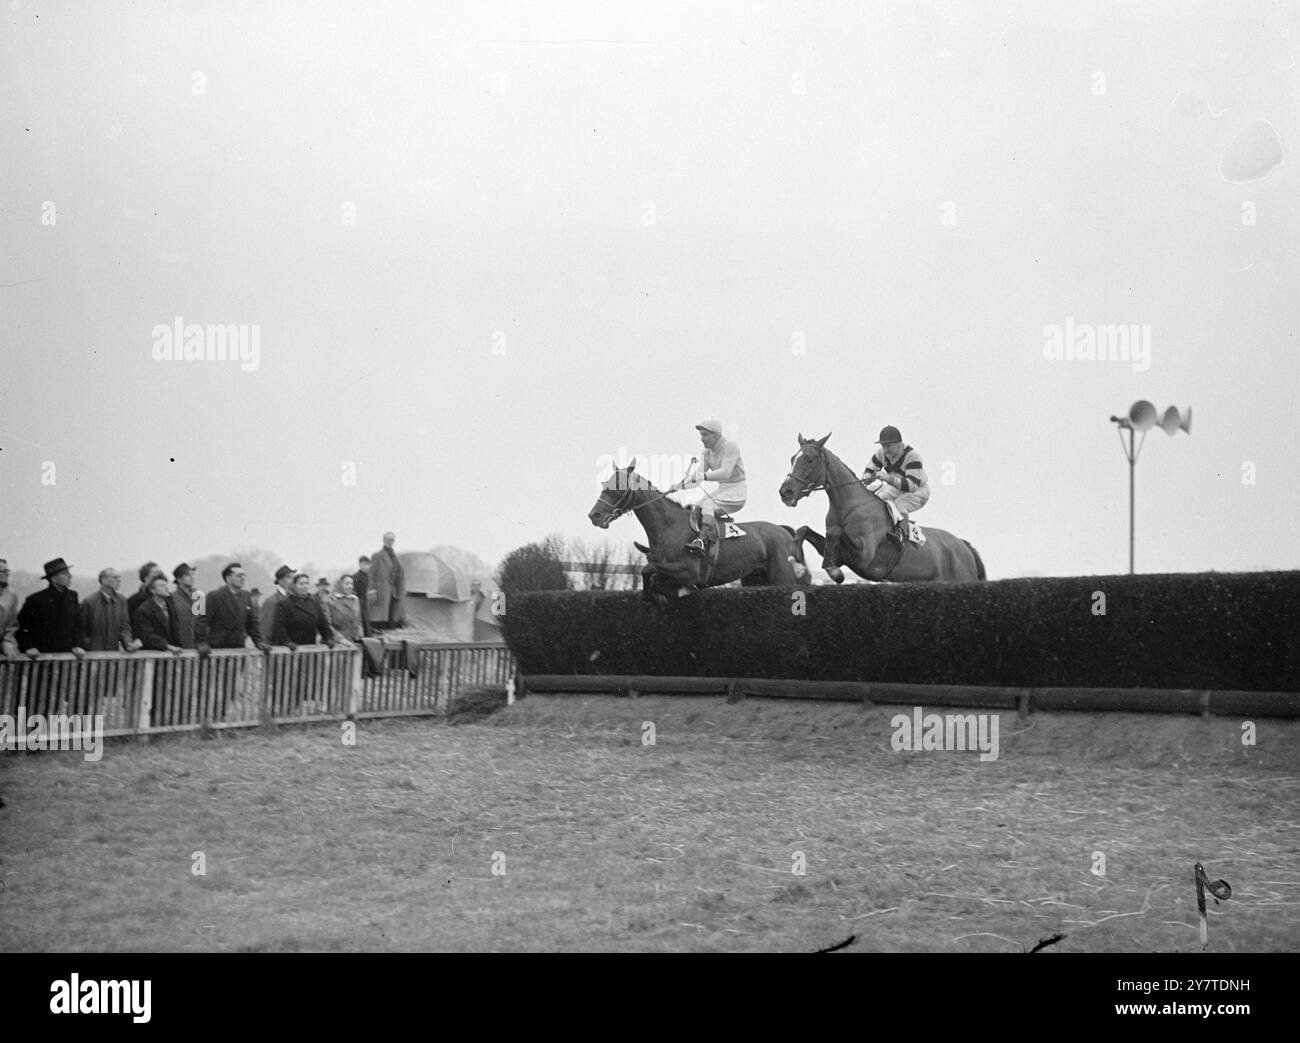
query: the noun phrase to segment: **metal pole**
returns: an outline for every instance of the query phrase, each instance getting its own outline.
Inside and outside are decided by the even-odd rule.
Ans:
[[[1130,521],[1129,574],[1134,575],[1135,515],[1135,466],[1134,443],[1134,430],[1130,427],[1129,453],[1128,451],[1130,470]]]

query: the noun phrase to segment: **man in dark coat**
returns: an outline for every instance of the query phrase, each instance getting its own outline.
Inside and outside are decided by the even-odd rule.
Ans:
[[[318,600],[311,594],[309,577],[304,573],[298,573],[294,578],[293,592],[277,604],[271,644],[286,646],[294,650],[300,645],[316,644],[318,634],[322,643],[332,648],[336,643],[333,630]]]
[[[135,632],[144,649],[149,651],[177,653],[181,651],[175,614],[166,577],[159,571],[149,581],[150,597],[138,607],[133,618]],[[174,720],[166,720],[162,703],[168,679],[161,664],[157,664],[154,673],[149,723],[152,728],[159,723],[181,723]]]
[[[369,577],[369,571],[371,567],[371,558],[363,554],[358,560],[358,571],[353,574],[354,592],[359,601],[363,636],[371,636],[373,632],[368,605]]]
[[[291,651],[296,651],[300,645],[316,645],[318,635],[326,646],[333,648],[336,643],[333,630],[318,600],[310,594],[310,577],[304,573],[297,573],[294,578],[293,592],[276,606],[272,645],[288,646]],[[311,686],[312,676],[303,664],[295,663],[286,664],[287,669],[280,677],[289,695],[287,709],[296,709],[309,694],[325,701],[327,692],[313,690]]]
[[[134,651],[140,647],[140,642],[133,637],[126,600],[118,593],[122,575],[115,569],[105,568],[99,574],[100,589],[81,600],[79,610],[81,644],[89,651]]]
[[[382,549],[376,553],[371,568],[368,601],[370,619],[374,629],[389,629],[400,627],[404,621],[405,576],[402,565],[394,549],[395,537],[392,532],[384,533]],[[369,597],[371,590],[375,596]]]
[[[206,642],[204,615],[195,615],[195,605],[196,597],[194,571],[187,563],[182,563],[173,570],[175,588],[170,596],[175,619],[178,643],[183,649],[195,649]]]
[[[274,577],[276,586],[270,595],[262,599],[262,603],[258,610],[260,627],[263,638],[271,642],[277,608],[279,604],[290,596],[293,587],[295,571],[291,566],[283,565],[276,570]]]
[[[141,584],[139,590],[127,599],[128,618],[133,620],[136,611],[150,596],[150,583],[154,576],[163,574],[161,569],[156,562],[149,561],[139,568],[139,576]]]
[[[42,653],[83,653],[85,648],[81,644],[78,598],[70,588],[70,568],[61,557],[45,563],[45,578],[49,584],[46,589],[29,595],[18,614],[18,647],[32,657]]]
[[[265,651],[267,647],[259,623],[258,614],[253,609],[250,596],[243,588],[246,581],[246,574],[241,563],[235,562],[226,566],[222,573],[224,586],[208,593],[205,600],[205,621],[208,648],[245,648],[247,639],[251,638],[258,649]]]
[[[157,574],[150,580],[150,598],[137,609],[133,621],[135,630],[144,650],[176,653],[181,650],[174,611],[165,575]]]
[[[61,557],[45,563],[44,575],[49,585],[46,589],[29,595],[19,612],[17,636],[18,648],[33,658],[42,653],[73,653],[79,656],[84,654],[80,634],[80,616],[77,596],[70,588],[71,579],[69,567]],[[30,715],[56,712],[58,693],[49,688],[43,698],[38,696],[27,708]]]
[[[206,643],[198,645],[201,656],[209,649],[244,649],[250,637],[259,650],[266,651],[257,611],[253,607],[250,595],[244,588],[246,577],[242,564],[233,561],[222,570],[223,586],[206,594],[204,624]],[[218,697],[216,720],[224,719],[228,705],[235,693],[236,672],[232,670],[224,673],[226,681]]]

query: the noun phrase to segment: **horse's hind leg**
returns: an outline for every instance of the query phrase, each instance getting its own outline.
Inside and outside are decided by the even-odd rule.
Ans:
[[[795,537],[796,543],[800,546],[802,554],[802,544],[808,542],[812,544],[820,556],[824,556],[825,550],[825,541],[824,537],[807,526],[800,526],[795,533]]]

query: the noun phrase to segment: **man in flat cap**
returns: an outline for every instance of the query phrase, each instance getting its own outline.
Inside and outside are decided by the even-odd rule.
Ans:
[[[703,539],[698,536],[688,543],[685,549],[693,555],[704,557],[706,549],[705,541],[716,542],[718,538],[717,514],[722,513],[733,516],[744,507],[747,497],[746,475],[739,446],[732,440],[723,437],[721,421],[710,417],[695,426],[704,447],[703,455],[693,461],[685,479],[668,488],[669,493],[700,486],[703,481],[718,482],[715,491],[711,495],[706,491],[702,504],[701,527]]]

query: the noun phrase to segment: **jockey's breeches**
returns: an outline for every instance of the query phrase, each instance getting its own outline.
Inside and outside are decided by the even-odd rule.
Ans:
[[[720,498],[714,499],[706,499],[702,501],[702,514],[715,515],[719,513],[724,513],[734,517],[745,505],[745,500],[732,500]]]
[[[876,494],[880,499],[892,501],[895,508],[902,514],[909,514],[923,507],[930,497],[930,490],[928,486],[922,486],[917,489],[904,493],[891,486],[883,485]]]

